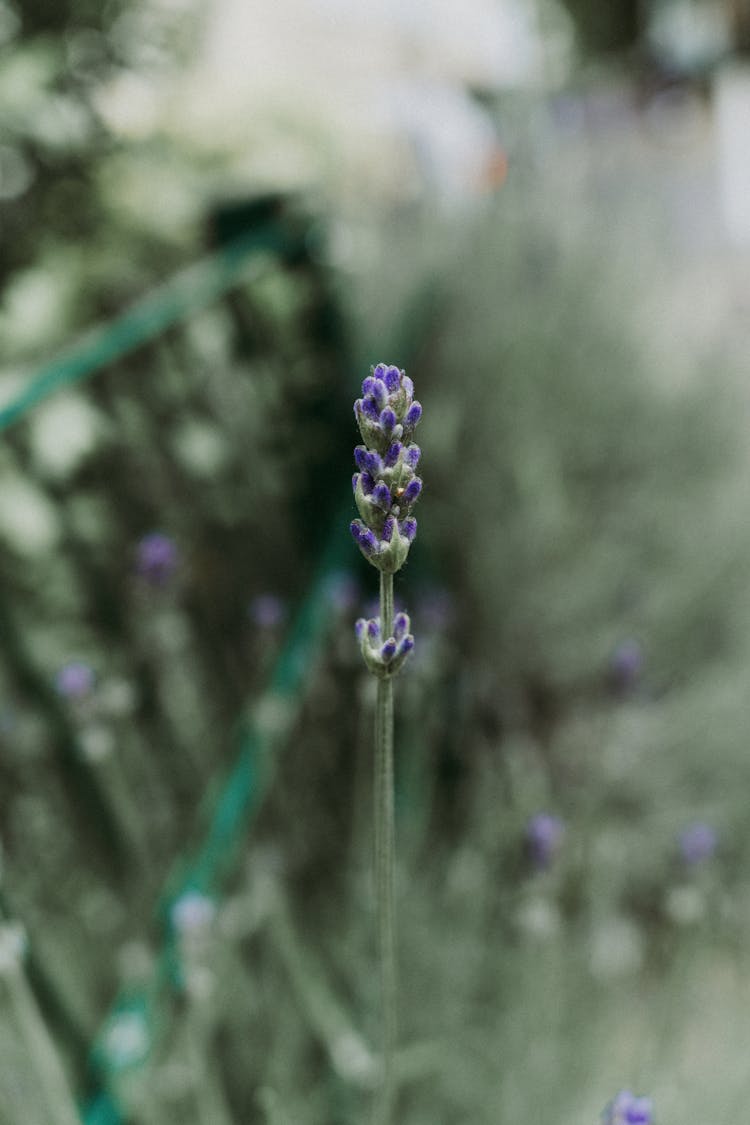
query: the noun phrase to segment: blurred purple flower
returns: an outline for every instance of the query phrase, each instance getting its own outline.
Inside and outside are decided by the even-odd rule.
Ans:
[[[563,821],[557,816],[544,812],[540,812],[531,817],[526,827],[526,837],[532,861],[536,867],[540,869],[548,867],[560,849],[565,833],[565,827]]]
[[[353,609],[357,602],[359,594],[359,585],[353,575],[345,571],[335,571],[329,574],[326,584],[326,595],[331,608],[340,613],[344,613]]]
[[[272,629],[277,628],[284,622],[286,615],[286,605],[281,598],[273,594],[263,594],[255,597],[249,604],[248,613],[250,619],[259,629]]]
[[[610,680],[614,688],[621,692],[626,692],[634,687],[641,675],[644,660],[642,647],[637,640],[630,638],[623,641],[616,646],[610,658],[609,665],[609,672]]]
[[[628,1090],[624,1090],[619,1092],[606,1108],[603,1114],[603,1125],[652,1125],[653,1119],[653,1108],[651,1099],[644,1097],[637,1097]]]
[[[703,822],[694,822],[687,826],[680,835],[679,842],[679,848],[682,859],[687,865],[693,866],[710,858],[715,852],[718,842],[717,834],[711,826]]]
[[[180,555],[176,543],[166,534],[156,531],[146,535],[138,542],[136,565],[137,573],[149,583],[154,586],[164,586],[176,572],[180,562]]]
[[[73,700],[80,700],[87,696],[93,690],[95,679],[94,673],[90,666],[82,662],[73,661],[63,666],[58,672],[55,679],[55,685],[59,694],[65,698]]]
[[[433,588],[424,592],[418,603],[418,610],[420,621],[431,632],[443,632],[452,622],[454,615],[454,601],[452,595],[446,590],[439,588]]]

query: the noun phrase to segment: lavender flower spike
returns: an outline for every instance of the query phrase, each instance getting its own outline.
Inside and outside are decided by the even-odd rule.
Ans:
[[[423,481],[414,473],[420,456],[419,447],[402,439],[411,432],[420,420],[422,408],[413,398],[413,385],[404,372],[392,365],[377,364],[362,384],[362,398],[355,402],[355,413],[363,443],[355,447],[354,457],[359,473],[353,477],[354,495],[360,519],[352,524],[352,534],[365,557],[384,574],[393,574],[403,566],[416,532],[416,522],[409,517],[409,510],[421,493]]]

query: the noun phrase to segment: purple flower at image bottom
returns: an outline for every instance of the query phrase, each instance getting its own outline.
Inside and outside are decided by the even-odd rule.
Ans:
[[[548,867],[560,849],[565,833],[565,826],[560,817],[544,812],[540,812],[531,817],[527,824],[526,831],[526,838],[532,861],[537,868],[542,869]]]
[[[55,678],[55,685],[58,692],[62,697],[73,700],[80,700],[87,696],[93,690],[95,679],[94,673],[90,666],[82,662],[72,661],[63,666],[58,672]]]
[[[155,586],[163,586],[169,581],[176,571],[180,563],[180,556],[178,548],[174,540],[164,533],[156,531],[145,535],[139,542],[137,548],[136,569],[138,574],[148,583]]]
[[[716,849],[718,842],[717,834],[711,826],[703,822],[694,822],[686,827],[679,836],[679,849],[681,857],[684,863],[690,866],[698,864],[712,857]]]
[[[650,1098],[636,1096],[628,1090],[621,1090],[608,1105],[603,1114],[603,1125],[653,1125],[653,1106]]]

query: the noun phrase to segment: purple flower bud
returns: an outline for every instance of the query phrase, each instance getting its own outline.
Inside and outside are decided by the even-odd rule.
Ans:
[[[397,645],[394,638],[390,637],[383,643],[381,650],[381,656],[384,662],[388,663],[393,660],[396,653]]]
[[[680,854],[684,862],[689,866],[693,866],[711,858],[717,848],[718,838],[714,829],[708,824],[701,822],[694,822],[686,827],[680,836],[679,843]]]
[[[370,495],[374,489],[375,483],[371,475],[368,472],[364,471],[359,474],[360,484],[364,495]]]
[[[408,540],[409,542],[413,542],[417,531],[417,520],[413,517],[408,517],[399,523],[399,529],[401,536]]]
[[[363,460],[365,470],[370,473],[373,478],[382,477],[384,469],[382,460],[378,453],[374,451],[366,450]]]
[[[526,837],[532,860],[537,868],[543,868],[547,867],[560,849],[565,831],[564,824],[559,817],[541,811],[530,818],[526,830]]]
[[[369,396],[365,398],[357,400],[355,404],[355,413],[359,419],[359,414],[366,416],[369,420],[377,422],[379,418],[379,410],[373,398]]]
[[[421,419],[422,413],[422,409],[421,405],[418,401],[414,401],[409,408],[404,418],[404,426],[411,429],[415,427]]]
[[[367,631],[368,637],[372,640],[378,640],[381,632],[379,620],[376,617],[367,621]]]
[[[408,631],[410,626],[410,621],[408,616],[405,612],[400,612],[394,617],[393,634],[397,641],[401,639]]]
[[[372,501],[385,512],[389,511],[392,502],[390,489],[382,480],[375,485],[372,494]]]
[[[248,614],[253,624],[262,629],[273,629],[282,624],[286,616],[286,607],[282,599],[273,594],[260,594],[252,600],[248,608]]]
[[[413,469],[416,469],[421,455],[421,448],[415,444],[411,444],[406,449],[404,459],[407,465]]]
[[[366,463],[366,456],[368,451],[364,445],[357,445],[354,449],[353,453],[355,464],[360,471],[365,471],[367,466]]]
[[[637,1097],[628,1090],[621,1090],[605,1109],[603,1117],[603,1125],[652,1125],[653,1119],[653,1107],[651,1099],[644,1097]]]
[[[354,629],[356,638],[361,641],[365,634],[367,626],[367,621],[363,618],[359,618],[355,623]]]
[[[139,575],[149,583],[155,586],[164,586],[175,572],[180,562],[178,549],[174,541],[168,536],[161,532],[152,532],[143,537],[137,545],[136,569]]]
[[[409,482],[404,491],[401,498],[402,505],[406,507],[414,503],[420,494],[423,486],[421,478],[415,477]]]
[[[397,424],[397,419],[395,413],[390,407],[386,407],[382,411],[379,418],[381,427],[386,435],[392,434]]]
[[[377,553],[379,548],[378,540],[372,531],[368,528],[359,520],[354,520],[350,525],[350,531],[355,541],[365,555],[369,557]]]
[[[375,378],[383,380],[385,379],[386,369],[386,365],[383,363],[379,363],[372,368],[372,374]]]
[[[67,699],[76,700],[84,699],[93,690],[95,679],[94,673],[90,666],[82,662],[73,661],[65,665],[58,671],[55,681],[56,688],[59,694]]]
[[[376,383],[378,380],[375,376],[375,371],[373,375],[367,376],[362,383],[362,393],[363,397],[374,396],[375,392]]]
[[[397,441],[392,443],[387,452],[384,459],[384,463],[385,467],[393,467],[397,462],[403,447],[401,442]]]
[[[415,645],[415,640],[413,634],[407,634],[406,636],[402,637],[397,646],[397,656],[406,655],[414,649]]]
[[[401,379],[401,371],[395,366],[389,366],[382,377],[389,393],[396,393],[400,389]]]
[[[396,519],[392,516],[388,516],[384,522],[382,533],[382,540],[386,543],[391,543],[396,526]]]
[[[401,381],[401,385],[406,394],[408,403],[413,399],[414,387],[412,379],[404,374],[402,375]]]
[[[387,402],[387,392],[385,384],[381,379],[373,379],[373,387],[370,393],[375,404],[379,411],[383,409]]]

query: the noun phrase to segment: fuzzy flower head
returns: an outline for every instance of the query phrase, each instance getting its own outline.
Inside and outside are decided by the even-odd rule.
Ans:
[[[564,822],[557,816],[544,812],[539,812],[529,819],[526,829],[526,838],[531,858],[535,867],[540,870],[549,867],[561,848],[565,832]]]
[[[394,573],[403,566],[418,526],[410,512],[422,492],[422,481],[416,472],[421,454],[419,447],[411,440],[422,413],[421,405],[413,398],[413,384],[406,374],[393,365],[377,364],[362,384],[362,397],[356,400],[354,410],[363,443],[354,449],[354,459],[357,470],[352,479],[353,492],[360,519],[353,520],[350,530],[363,555],[377,568],[386,573]]]
[[[603,1125],[653,1125],[653,1108],[651,1099],[633,1095],[628,1089],[619,1092],[606,1108],[603,1115]]]

